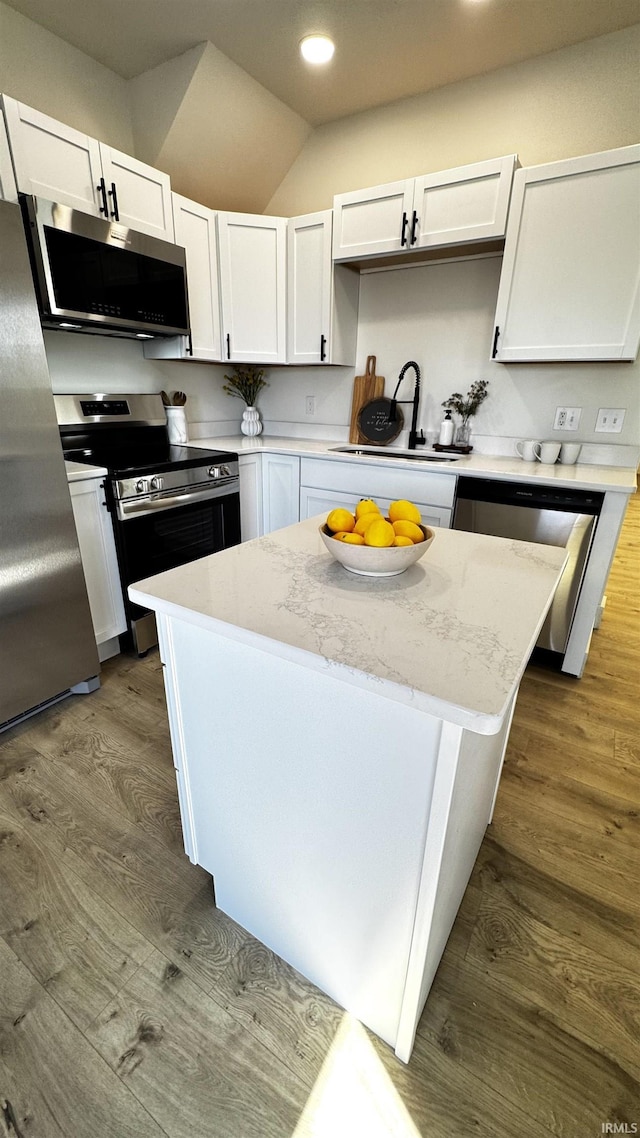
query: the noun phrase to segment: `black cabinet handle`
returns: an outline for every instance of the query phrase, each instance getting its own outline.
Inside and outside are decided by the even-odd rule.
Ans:
[[[112,198],[113,208],[110,215],[114,220],[119,221],[119,211],[117,198],[116,185],[112,181],[111,188],[108,192],[110,197]]]
[[[188,342],[186,346],[186,352],[193,358],[193,349],[192,334],[190,330],[187,338]]]
[[[325,360],[326,356],[326,352],[325,348],[326,344],[326,337],[323,335],[321,335],[320,346],[320,358],[321,362]]]
[[[409,244],[414,245],[416,241],[417,237],[417,230],[418,216],[416,211],[414,209],[412,219],[411,232]]]
[[[498,341],[500,334],[500,328],[496,325],[495,330],[492,352],[492,358],[496,358],[498,347]]]
[[[401,239],[401,248],[407,244],[406,237],[406,231],[408,220],[407,212],[403,212],[402,222]]]
[[[230,338],[230,334],[227,334],[226,338],[227,348],[227,359],[231,359]]]
[[[105,216],[105,218],[108,217],[108,209],[106,187],[104,177],[101,177],[100,181],[96,188],[101,196],[102,200],[102,204],[100,207],[99,212]]]

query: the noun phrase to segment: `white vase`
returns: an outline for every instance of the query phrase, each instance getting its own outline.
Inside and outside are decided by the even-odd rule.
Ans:
[[[174,444],[183,444],[188,442],[188,430],[185,410],[183,406],[170,406],[165,408],[167,419],[169,441]]]
[[[240,427],[243,434],[251,437],[259,435],[262,431],[263,425],[260,419],[259,411],[254,406],[248,406],[244,411]]]

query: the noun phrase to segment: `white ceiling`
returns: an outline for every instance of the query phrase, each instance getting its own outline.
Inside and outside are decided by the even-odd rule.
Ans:
[[[54,0],[8,0],[9,5],[127,79],[137,75],[207,40],[311,124],[316,125],[499,68],[640,22],[640,0]],[[318,31],[330,34],[337,44],[333,62],[322,69],[311,69],[299,58],[298,43],[304,35]]]

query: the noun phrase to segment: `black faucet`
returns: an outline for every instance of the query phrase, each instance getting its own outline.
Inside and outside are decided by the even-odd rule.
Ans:
[[[418,437],[417,430],[417,423],[421,376],[419,365],[414,361],[408,361],[401,369],[397,385],[392,398],[389,413],[390,420],[395,420],[396,403],[407,403],[411,402],[413,406],[411,427],[409,435],[408,449],[415,449],[417,445],[425,445],[426,441],[422,428]],[[396,396],[405,374],[409,368],[414,368],[416,379],[413,399],[409,401],[396,401]]]

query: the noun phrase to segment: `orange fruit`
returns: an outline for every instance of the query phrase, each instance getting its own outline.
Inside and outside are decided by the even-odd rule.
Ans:
[[[380,520],[381,516],[380,512],[373,512],[364,514],[357,518],[354,529],[355,533],[364,535],[368,527],[372,521]]]
[[[395,537],[393,526],[386,520],[381,517],[377,520],[372,522],[366,529],[364,540],[365,545],[376,547],[388,547],[393,544]]]
[[[363,515],[371,513],[375,513],[380,514],[381,512],[376,503],[370,499],[361,499],[357,504],[355,510],[356,521]]]
[[[355,525],[355,518],[348,510],[339,507],[331,511],[327,517],[326,526],[334,533],[345,531],[349,532],[353,530]]]
[[[398,520],[393,522],[392,526],[395,536],[400,536],[409,538],[415,545],[425,540],[424,534],[421,528],[416,524],[407,520]]]
[[[418,525],[421,521],[421,514],[417,507],[409,501],[405,500],[399,500],[392,502],[389,508],[389,518],[392,523],[399,521],[408,521]]]
[[[404,547],[411,546],[414,544],[410,538],[402,535],[396,535],[393,544],[394,547]]]
[[[334,540],[338,540],[348,544],[359,545],[364,545],[364,538],[361,534],[354,532],[347,532],[344,531],[333,534]]]

